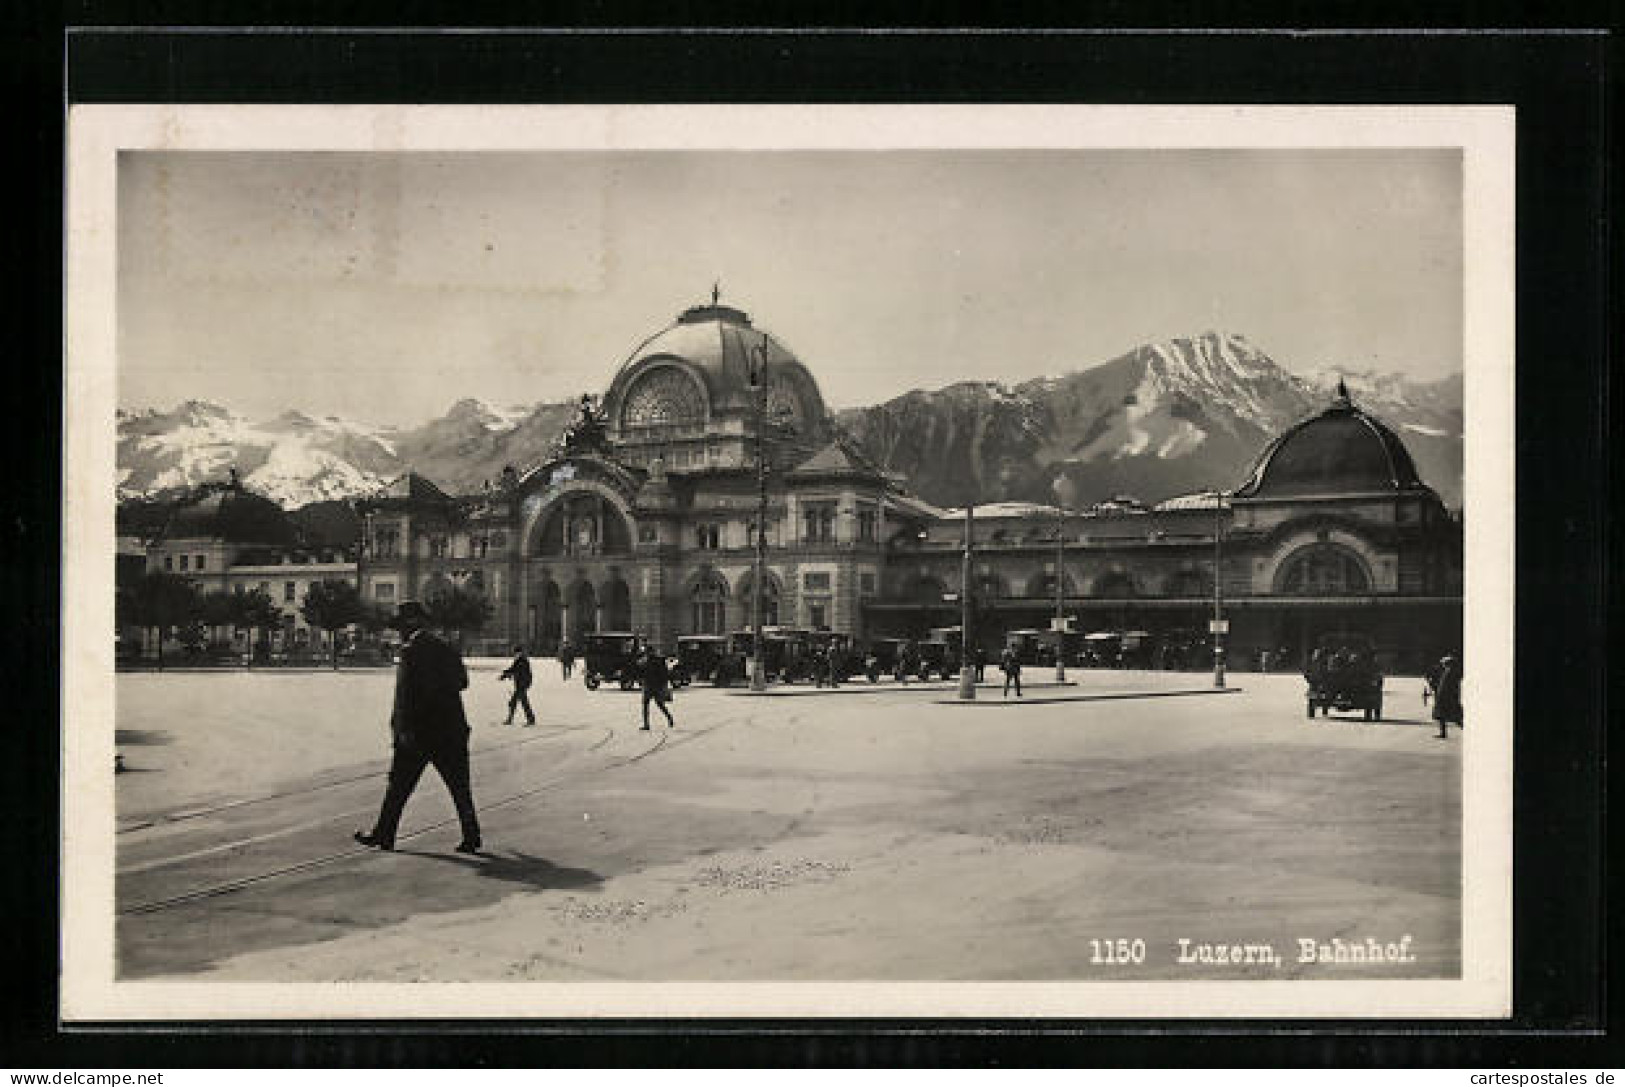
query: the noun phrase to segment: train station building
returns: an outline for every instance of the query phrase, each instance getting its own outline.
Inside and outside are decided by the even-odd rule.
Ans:
[[[479,590],[495,605],[494,619],[472,647],[499,650],[522,642],[540,653],[592,631],[637,630],[667,648],[681,635],[748,628],[758,590],[767,624],[840,631],[858,638],[916,634],[959,621],[965,511],[940,509],[918,498],[836,431],[809,367],[747,314],[712,298],[644,341],[619,367],[599,401],[584,397],[579,416],[548,459],[523,471],[511,469],[477,495],[451,495],[416,473],[358,504],[362,528],[356,573],[364,599],[386,605],[460,585]],[[1077,511],[1014,502],[973,510],[971,599],[977,640],[994,647],[1009,629],[1049,626],[1058,605],[1076,629],[1207,632],[1217,577],[1235,667],[1264,649],[1296,661],[1320,633],[1350,629],[1372,634],[1391,668],[1415,668],[1460,643],[1462,527],[1421,479],[1400,438],[1341,391],[1324,409],[1268,442],[1247,477],[1223,495],[1175,496],[1153,504],[1084,495]],[[758,589],[753,568],[759,509],[767,536],[766,576]]]

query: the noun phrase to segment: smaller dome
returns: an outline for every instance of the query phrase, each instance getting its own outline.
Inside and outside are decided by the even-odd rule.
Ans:
[[[1423,487],[1412,459],[1399,438],[1381,421],[1354,405],[1341,385],[1337,396],[1326,410],[1289,428],[1268,445],[1258,458],[1246,482],[1234,493],[1237,498],[1291,497],[1414,490]]]
[[[289,515],[271,500],[242,488],[235,480],[229,482],[205,484],[183,500],[172,513],[166,525],[165,536],[174,539],[202,538],[240,544],[289,545],[296,541],[295,527]]]

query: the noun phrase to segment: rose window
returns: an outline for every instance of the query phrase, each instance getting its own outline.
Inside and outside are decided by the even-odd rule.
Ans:
[[[626,398],[622,414],[623,425],[630,427],[643,427],[702,424],[705,419],[705,404],[700,390],[693,379],[681,371],[666,366],[647,373],[636,381]]]

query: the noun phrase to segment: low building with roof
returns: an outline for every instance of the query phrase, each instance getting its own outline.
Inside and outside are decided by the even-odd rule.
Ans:
[[[173,504],[159,531],[144,543],[145,569],[187,576],[201,592],[241,593],[257,589],[267,594],[281,611],[281,623],[272,636],[271,648],[277,652],[320,649],[326,632],[312,630],[300,611],[307,590],[318,581],[340,580],[356,585],[359,520],[343,503],[322,503],[322,509],[289,512],[243,485],[233,469],[226,480],[202,484]],[[223,632],[242,641],[246,650],[247,631]],[[157,646],[145,645],[142,652],[155,655]]]

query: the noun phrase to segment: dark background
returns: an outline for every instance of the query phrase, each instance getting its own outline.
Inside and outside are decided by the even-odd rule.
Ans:
[[[3,530],[0,596],[11,615],[2,909],[12,937],[0,949],[9,1009],[0,1048],[10,1067],[398,1064],[409,1065],[1529,1065],[1591,1070],[1621,1064],[1605,1000],[1605,698],[1610,686],[1607,127],[1618,92],[1609,80],[1613,39],[1597,33],[852,32],[451,34],[353,30],[386,19],[505,25],[522,13],[404,4],[67,4],[50,23],[12,14],[3,67],[13,179],[33,198],[32,214],[14,214],[5,235],[14,282],[7,438],[14,473]],[[62,1030],[56,1023],[57,642],[61,440],[61,184],[65,107],[72,102],[1091,102],[1091,103],[1514,104],[1518,107],[1517,507],[1466,516],[1517,520],[1515,1016],[1506,1022],[827,1022],[220,1026]],[[117,29],[137,18],[194,26],[341,21],[353,29],[299,32]],[[1182,13],[1167,6],[1103,5],[1102,26]],[[1356,9],[1276,6],[1275,21],[1300,26]],[[607,23],[598,4],[563,8],[553,26]],[[1416,19],[1430,12],[1365,5],[1359,17]],[[677,3],[647,22],[668,24],[696,13]],[[1218,20],[1241,9],[1219,5],[1196,14]]]

